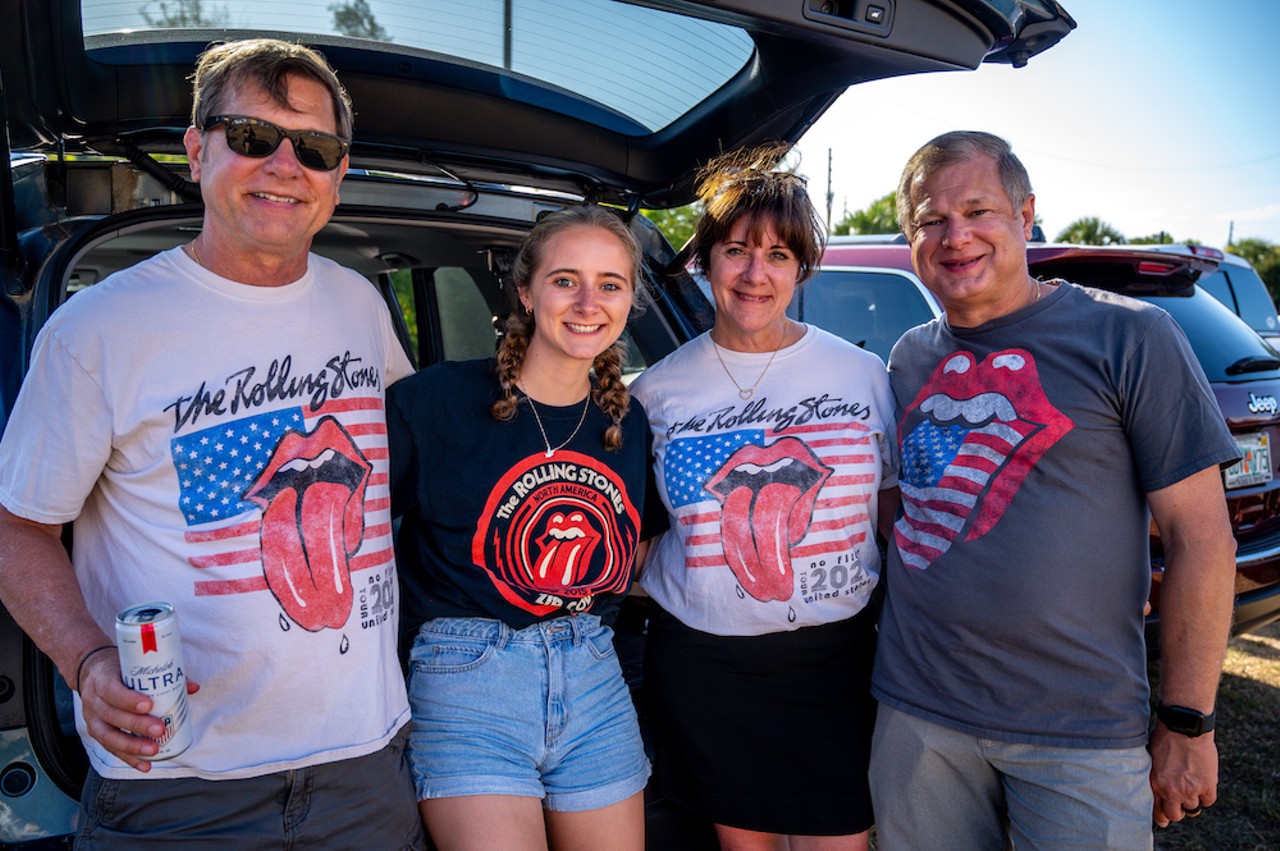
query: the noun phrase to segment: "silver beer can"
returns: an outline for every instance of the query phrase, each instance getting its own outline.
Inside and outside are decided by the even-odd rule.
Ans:
[[[154,761],[169,759],[185,751],[192,744],[192,732],[188,717],[187,681],[184,671],[181,642],[174,606],[163,601],[129,607],[117,616],[116,631],[122,678],[125,685],[152,698],[153,706],[150,714],[161,719],[165,725],[165,733],[155,740],[159,747],[157,754],[147,759]]]

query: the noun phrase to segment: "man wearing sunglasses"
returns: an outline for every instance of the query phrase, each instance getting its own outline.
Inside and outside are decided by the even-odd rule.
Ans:
[[[202,55],[195,72],[193,122],[184,137],[191,173],[204,199],[203,227],[194,239],[105,279],[60,308],[40,332],[28,379],[0,444],[0,598],[77,694],[77,725],[91,762],[76,839],[77,849],[134,849],[141,841],[181,841],[186,848],[423,848],[425,843],[403,751],[409,709],[396,652],[395,572],[386,502],[385,386],[412,371],[376,290],[357,274],[309,252],[313,237],[331,218],[346,169],[353,114],[346,93],[321,55],[298,45],[260,38],[215,46]],[[175,755],[159,754],[168,729],[153,701],[123,685],[114,624],[118,611],[155,600],[174,604],[182,635],[184,670],[155,664],[130,672],[131,683],[186,677],[193,744]],[[59,542],[62,523],[76,523],[72,560]]]

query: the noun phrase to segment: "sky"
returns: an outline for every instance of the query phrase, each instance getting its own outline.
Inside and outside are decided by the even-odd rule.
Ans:
[[[955,129],[985,130],[1006,138],[1029,171],[1036,198],[1036,211],[1050,240],[1079,217],[1098,217],[1130,239],[1166,231],[1176,241],[1192,240],[1216,246],[1253,237],[1280,244],[1280,2],[1265,0],[1218,3],[1189,0],[1059,0],[1078,25],[1066,38],[1019,69],[1006,65],[985,65],[976,71],[935,73],[862,84],[849,89],[800,141],[798,167],[822,209],[828,190],[828,151],[831,159],[832,218],[839,221],[845,210],[859,210],[895,189],[903,165],[913,152],[936,135]]]

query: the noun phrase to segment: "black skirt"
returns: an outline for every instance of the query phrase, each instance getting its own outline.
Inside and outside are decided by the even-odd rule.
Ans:
[[[651,610],[644,669],[644,689],[655,738],[654,779],[660,794],[718,824],[752,830],[795,835],[843,835],[863,832],[873,824],[867,774],[876,704],[870,693],[870,677],[875,648],[875,619],[871,608],[848,620],[789,632],[745,637],[716,636],[691,629],[650,601]]]

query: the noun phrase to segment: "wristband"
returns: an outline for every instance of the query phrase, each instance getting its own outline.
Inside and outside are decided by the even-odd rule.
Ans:
[[[1156,715],[1171,732],[1194,738],[1214,730],[1216,713],[1205,714],[1195,710],[1180,706],[1170,706],[1161,701],[1157,705]]]
[[[81,659],[77,668],[75,682],[75,690],[78,694],[80,690],[80,681],[84,666],[89,659],[94,655],[103,650],[116,649],[115,644],[107,644],[95,648],[87,652]]]

